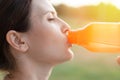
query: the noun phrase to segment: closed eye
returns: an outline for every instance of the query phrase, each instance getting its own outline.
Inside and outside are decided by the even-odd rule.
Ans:
[[[53,21],[57,19],[57,17],[55,13],[51,12],[49,12],[48,15],[48,21]]]
[[[48,21],[54,21],[56,19],[54,18],[49,18]]]

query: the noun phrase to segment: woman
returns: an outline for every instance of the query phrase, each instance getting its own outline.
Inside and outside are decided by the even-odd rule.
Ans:
[[[71,49],[70,51],[71,44],[68,42],[67,37],[67,31],[69,31],[69,25],[62,20],[58,17],[56,12],[48,0],[0,0],[0,69],[3,70],[8,71],[9,73],[5,78],[4,80],[48,80],[48,79],[53,67],[57,64],[70,60],[73,56]]]

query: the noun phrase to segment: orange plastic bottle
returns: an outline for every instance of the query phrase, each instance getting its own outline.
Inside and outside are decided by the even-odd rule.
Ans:
[[[70,43],[79,45],[84,47],[93,52],[103,52],[116,53],[120,52],[120,23],[114,22],[95,22],[91,23],[82,28],[76,30],[70,31],[68,33],[68,39]]]

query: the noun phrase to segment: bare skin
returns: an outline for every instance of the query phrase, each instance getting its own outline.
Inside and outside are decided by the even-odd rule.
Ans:
[[[117,62],[120,66],[120,56],[118,56],[117,58]]]

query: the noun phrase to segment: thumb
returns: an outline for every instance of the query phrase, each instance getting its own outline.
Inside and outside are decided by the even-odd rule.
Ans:
[[[120,56],[118,56],[117,58],[117,62],[120,66]]]

